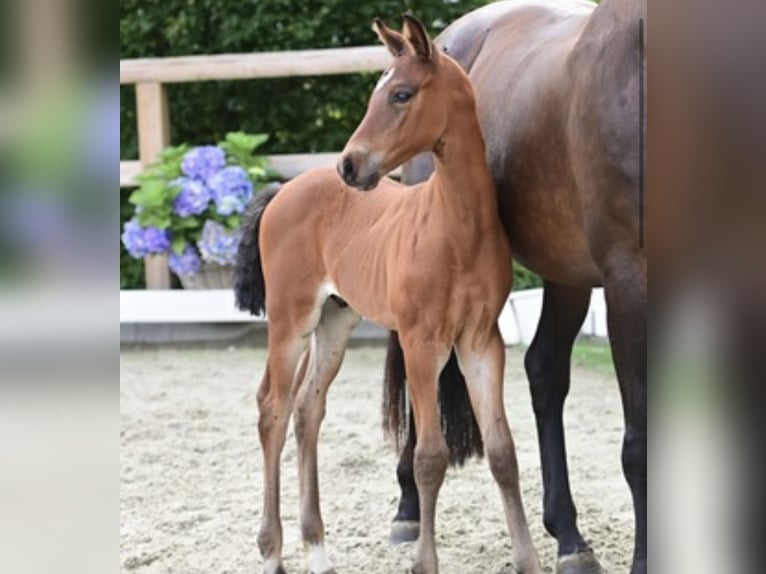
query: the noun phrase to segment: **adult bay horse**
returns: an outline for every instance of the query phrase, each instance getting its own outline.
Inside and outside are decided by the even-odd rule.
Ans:
[[[647,572],[646,477],[646,259],[641,239],[640,134],[646,130],[639,111],[641,80],[639,21],[647,16],[645,0],[604,0],[599,6],[583,0],[513,0],[487,5],[454,22],[434,42],[463,66],[473,83],[491,171],[496,187],[503,222],[518,260],[545,278],[543,307],[536,335],[524,358],[537,422],[543,476],[545,528],[558,540],[559,572],[582,574],[602,571],[595,557],[578,529],[568,476],[562,414],[570,383],[571,347],[587,312],[592,286],[605,286],[609,334],[624,410],[625,428],[622,458],[624,473],[633,496],[636,532],[632,574]],[[389,430],[398,437],[409,434],[397,471],[403,495],[392,529],[392,540],[413,539],[418,534],[417,491],[410,467],[415,434],[404,413],[406,406],[402,382],[404,375],[395,333],[389,346],[384,409]],[[452,358],[441,377],[442,411],[454,460],[461,462],[471,450],[480,451],[482,445],[468,409],[459,406],[467,403],[457,362]],[[430,156],[422,155],[404,167],[404,179],[410,184],[428,177],[432,168]]]
[[[457,62],[434,47],[421,22],[407,15],[402,35],[377,21],[373,28],[395,58],[374,89],[365,117],[348,142],[335,169],[314,169],[292,180],[278,192],[259,194],[247,214],[238,256],[235,287],[239,306],[257,314],[265,308],[269,319],[267,367],[257,397],[260,413],[258,427],[264,462],[264,506],[258,542],[267,574],[283,573],[280,507],[280,459],[289,418],[293,413],[298,449],[301,528],[311,572],[323,574],[333,571],[324,550],[324,527],[320,511],[317,469],[317,442],[328,389],[340,366],[351,329],[363,316],[400,333],[418,439],[414,454],[414,478],[419,490],[420,535],[413,572],[430,574],[438,572],[434,530],[435,503],[448,463],[448,448],[441,431],[438,407],[438,376],[454,348],[460,361],[492,473],[500,488],[519,572],[541,574],[539,560],[530,537],[521,500],[515,449],[503,407],[504,346],[496,322],[511,288],[510,249],[499,215],[470,81]],[[381,176],[424,150],[435,154],[435,172],[426,182],[409,188]]]

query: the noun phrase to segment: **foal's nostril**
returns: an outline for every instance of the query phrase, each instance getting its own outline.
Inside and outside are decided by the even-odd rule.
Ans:
[[[353,182],[355,178],[355,172],[354,165],[352,161],[349,157],[343,158],[342,167],[342,176],[344,180],[348,183]]]

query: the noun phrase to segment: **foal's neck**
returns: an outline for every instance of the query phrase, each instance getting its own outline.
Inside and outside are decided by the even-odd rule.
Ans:
[[[484,142],[472,94],[460,94],[455,97],[460,101],[454,102],[455,111],[451,115],[448,127],[434,150],[435,173],[431,182],[434,193],[434,200],[442,204],[448,216],[463,220],[470,220],[482,226],[493,225],[499,221],[497,198],[493,181],[487,162]]]

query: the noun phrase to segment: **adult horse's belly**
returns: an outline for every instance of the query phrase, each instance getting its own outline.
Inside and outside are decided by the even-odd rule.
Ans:
[[[601,275],[591,256],[586,234],[587,214],[583,213],[567,147],[567,130],[571,128],[568,99],[570,82],[567,57],[590,13],[590,8],[580,2],[547,3],[505,2],[477,11],[480,20],[457,22],[440,42],[467,67],[474,86],[490,164],[497,187],[502,218],[510,239],[515,256],[524,264],[547,279],[571,285],[592,286],[601,284]],[[473,52],[467,48],[480,44],[480,49]],[[486,30],[480,39],[475,36]]]

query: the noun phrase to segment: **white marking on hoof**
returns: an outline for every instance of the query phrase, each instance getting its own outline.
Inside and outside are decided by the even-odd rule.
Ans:
[[[275,574],[282,571],[281,568],[281,559],[278,557],[267,558],[264,562],[264,574]]]
[[[311,545],[307,545],[306,550],[309,568],[309,572],[312,574],[325,574],[333,571],[332,566],[325,552],[323,544],[313,544]]]

